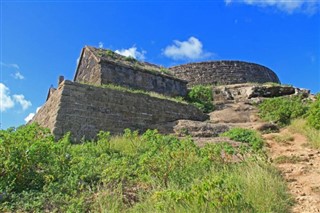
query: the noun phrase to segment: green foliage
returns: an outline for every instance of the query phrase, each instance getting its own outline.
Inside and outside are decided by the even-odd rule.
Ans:
[[[307,120],[307,124],[312,127],[318,130],[320,130],[320,94],[317,94],[316,99],[310,106],[310,108],[308,112]]]
[[[248,143],[253,149],[258,150],[262,148],[264,143],[262,138],[261,137],[256,131],[247,129],[239,128],[234,128],[222,134],[222,136],[226,136],[233,140],[241,142]]]
[[[160,70],[161,73],[168,74],[170,75],[171,74],[169,70],[167,68],[161,67]]]
[[[226,143],[216,144],[209,144],[201,148],[195,145],[193,141],[189,138],[181,140],[171,136],[159,134],[156,130],[149,130],[140,136],[137,131],[125,130],[123,136],[110,136],[110,132],[100,132],[97,136],[97,140],[78,144],[70,144],[70,133],[55,143],[53,136],[47,130],[34,124],[15,129],[0,131],[0,212],[152,212],[247,212],[286,212],[287,206],[282,205],[277,209],[272,207],[287,200],[284,189],[272,182],[273,175],[269,175],[269,170],[262,170],[267,181],[260,183],[261,190],[253,190],[257,185],[252,185],[240,172],[245,171],[251,174],[252,179],[263,176],[258,171],[256,166],[246,166],[245,162],[236,164],[229,161],[225,157],[241,154],[241,150]],[[271,193],[273,198],[264,206],[255,204],[253,198],[259,197],[263,198],[270,197]],[[252,164],[266,164],[266,162],[259,161]],[[246,152],[250,151],[250,155],[256,155],[247,148]],[[280,190],[284,193],[273,193]],[[248,193],[247,188],[253,189]]]
[[[291,120],[302,116],[305,115],[308,109],[308,104],[303,101],[301,97],[295,96],[293,97],[280,97],[268,99],[265,99],[259,106],[259,114],[262,119],[266,121],[273,122],[279,124],[280,126],[284,126],[290,124]]]
[[[299,133],[305,135],[307,138],[309,143],[313,148],[320,149],[320,130],[314,128],[307,124],[307,123],[306,119],[301,118],[293,120],[289,127],[289,130],[294,133]]]
[[[189,104],[181,97],[173,97],[164,95],[159,93],[142,90],[134,89],[118,85],[112,84],[104,84],[98,87],[113,89],[111,90],[117,90],[119,91],[132,93],[139,94],[143,94],[153,97],[161,99],[168,100],[184,104]],[[87,83],[83,83],[91,86],[95,86],[96,87],[98,85],[92,85]]]
[[[198,108],[204,112],[210,112],[214,110],[213,99],[212,89],[210,86],[206,86],[199,85],[192,87],[192,88],[188,93],[187,100],[192,103]]]
[[[138,61],[133,57],[131,56],[127,56],[126,58],[125,56],[125,61],[130,61],[128,62],[134,63]]]

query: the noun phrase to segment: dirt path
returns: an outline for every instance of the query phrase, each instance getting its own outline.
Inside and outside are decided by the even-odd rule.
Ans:
[[[297,213],[315,213],[320,212],[320,150],[313,149],[307,146],[307,140],[303,135],[289,132],[286,128],[279,133],[268,134],[264,135],[267,143],[269,155],[278,169],[282,172],[283,176],[288,183],[288,187],[296,202],[292,208],[292,212]]]

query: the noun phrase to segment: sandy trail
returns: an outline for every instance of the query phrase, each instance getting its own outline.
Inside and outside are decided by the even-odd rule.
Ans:
[[[286,129],[282,129],[280,133],[275,133],[263,135],[267,142],[269,156],[270,156],[275,165],[281,172],[284,178],[288,183],[289,190],[296,202],[292,208],[292,212],[297,213],[315,213],[320,212],[320,150],[313,149],[308,146],[306,137],[300,134],[290,132]],[[288,138],[289,135],[291,140],[283,140],[284,138]],[[280,142],[278,138],[282,139]]]

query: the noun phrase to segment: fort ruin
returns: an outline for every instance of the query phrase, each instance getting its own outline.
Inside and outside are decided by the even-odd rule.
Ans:
[[[73,81],[60,79],[57,89],[50,88],[46,102],[36,114],[31,121],[50,129],[57,139],[61,138],[66,132],[71,132],[72,138],[77,141],[83,138],[93,139],[100,130],[109,131],[114,134],[122,133],[125,128],[143,131],[147,129],[159,129],[165,131],[167,124],[183,119],[197,121],[206,121],[209,117],[193,105],[182,101],[173,100],[174,97],[186,97],[189,86],[200,84],[210,85],[255,82],[260,83],[271,82],[280,83],[277,75],[269,69],[263,66],[246,62],[232,61],[224,61],[195,63],[166,68],[145,62],[141,62],[129,57],[125,57],[109,50],[86,46],[82,50],[80,58]],[[150,96],[150,92],[161,94],[163,96]]]

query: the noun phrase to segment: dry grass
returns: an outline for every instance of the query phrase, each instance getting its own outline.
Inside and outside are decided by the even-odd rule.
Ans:
[[[279,143],[285,144],[289,144],[290,142],[294,141],[294,137],[292,135],[288,134],[282,134],[284,135],[277,134],[279,135],[275,135],[271,138],[275,141]]]
[[[300,162],[305,160],[301,158],[298,156],[294,156],[296,155],[291,156],[281,155],[283,156],[278,156],[278,157],[274,159],[274,163],[279,164],[283,164],[288,163],[295,164],[299,162]]]
[[[307,126],[306,121],[305,119],[295,119],[295,120],[291,122],[291,125],[287,128],[293,133],[299,133],[305,135],[307,138],[309,143],[313,148],[320,149],[320,130],[317,130],[311,127]]]

